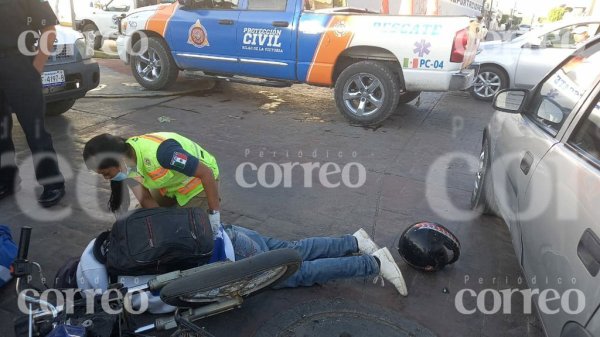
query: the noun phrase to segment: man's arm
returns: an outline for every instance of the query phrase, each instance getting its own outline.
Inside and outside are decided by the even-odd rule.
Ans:
[[[157,151],[157,158],[162,167],[179,172],[187,176],[199,178],[202,182],[207,198],[209,209],[216,211],[220,210],[220,204],[218,186],[212,170],[193,155],[183,149],[179,143],[173,139],[168,139],[161,144]]]
[[[143,208],[158,208],[159,206],[157,202],[153,198],[149,190],[140,184],[137,183],[133,185],[129,185],[130,188],[142,207]]]
[[[214,177],[213,172],[209,167],[201,163],[199,163],[196,169],[194,176],[201,179],[207,197],[208,205],[210,210],[219,211],[220,209],[220,201],[218,187],[217,183]]]
[[[56,30],[55,26],[48,26],[41,29],[41,37],[39,41],[38,50],[33,62],[33,65],[37,71],[41,74],[47,61],[49,55],[48,52],[52,52],[53,50],[54,43],[56,39]]]

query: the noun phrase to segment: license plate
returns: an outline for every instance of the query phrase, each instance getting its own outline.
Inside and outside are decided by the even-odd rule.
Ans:
[[[59,70],[55,71],[45,72],[41,75],[43,87],[49,87],[64,86],[65,84],[65,77],[64,70]]]

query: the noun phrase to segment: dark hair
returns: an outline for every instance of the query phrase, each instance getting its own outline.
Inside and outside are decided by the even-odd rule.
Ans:
[[[87,168],[95,171],[115,167],[120,167],[121,165],[118,157],[127,154],[128,150],[126,139],[105,133],[92,138],[85,144],[83,152],[83,158]],[[122,209],[126,209],[129,205],[129,194],[125,185],[122,181],[110,181],[111,195],[108,203],[108,207],[111,212],[115,213]]]

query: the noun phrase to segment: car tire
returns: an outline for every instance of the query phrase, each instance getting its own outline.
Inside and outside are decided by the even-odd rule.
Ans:
[[[88,23],[83,26],[82,31],[86,39],[90,36],[92,35],[94,36],[94,40],[93,45],[94,50],[99,50],[102,48],[103,42],[103,37],[96,26],[92,23]]]
[[[53,102],[47,103],[46,106],[46,115],[49,116],[58,116],[66,112],[71,109],[74,104],[76,100],[74,99],[67,99],[69,100],[64,100]]]
[[[374,126],[380,124],[390,116],[395,110],[398,105],[400,94],[400,82],[398,76],[384,63],[372,61],[361,61],[351,65],[342,71],[335,84],[335,88],[334,95],[337,107],[344,117],[352,123],[368,126]]]
[[[495,201],[490,171],[491,166],[490,155],[490,145],[487,137],[485,137],[482,145],[482,149],[480,153],[478,169],[471,198],[471,208],[479,214],[490,215],[495,215]]]
[[[499,67],[492,65],[485,65],[481,67],[472,87],[471,86],[470,92],[473,97],[479,100],[488,101],[492,101],[497,92],[508,87],[509,79],[505,72]]]
[[[421,93],[421,91],[405,91],[400,94],[399,100],[399,104],[406,104],[411,102],[417,98],[418,98]]]
[[[155,37],[149,37],[147,40],[147,50],[143,53],[139,53],[142,44],[141,40],[135,43],[133,47],[134,54],[131,55],[130,63],[132,72],[137,82],[145,88],[151,90],[161,90],[166,89],[176,81],[179,70],[166,44],[161,38]]]

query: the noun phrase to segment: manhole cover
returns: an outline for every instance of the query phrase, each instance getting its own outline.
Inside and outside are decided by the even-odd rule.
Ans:
[[[375,336],[396,337],[435,337],[434,333],[412,321],[402,318],[400,314],[378,306],[343,300],[334,300],[332,301],[319,301],[306,303],[277,315],[260,328],[254,337],[371,337]]]

